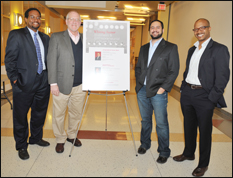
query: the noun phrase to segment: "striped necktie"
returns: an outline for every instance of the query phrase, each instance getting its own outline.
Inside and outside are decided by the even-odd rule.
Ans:
[[[38,61],[38,68],[37,73],[40,74],[42,73],[43,69],[42,59],[41,54],[39,43],[37,37],[37,33],[34,33],[34,39],[36,50]]]

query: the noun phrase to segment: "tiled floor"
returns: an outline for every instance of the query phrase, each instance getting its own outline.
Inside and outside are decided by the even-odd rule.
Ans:
[[[184,145],[183,123],[183,119],[178,98],[179,93],[173,89],[168,98],[168,115],[170,131],[170,142],[171,156],[165,164],[160,164],[156,162],[158,156],[157,149],[157,137],[155,131],[155,122],[152,134],[152,145],[145,155],[136,155],[131,133],[124,97],[123,95],[115,95],[107,97],[107,122],[106,119],[106,96],[90,94],[84,114],[78,136],[82,142],[82,146],[78,148],[74,147],[70,158],[69,156],[72,144],[68,142],[65,143],[65,150],[61,155],[55,152],[56,141],[52,129],[52,97],[50,101],[44,128],[44,139],[50,142],[50,146],[43,148],[36,145],[29,145],[28,150],[30,157],[28,160],[21,161],[15,148],[15,142],[13,136],[12,112],[8,102],[1,106],[1,176],[7,177],[12,176],[16,176],[29,177],[33,176],[40,177],[66,177],[71,176],[80,177],[89,176],[98,177],[102,176],[109,177],[117,176],[122,177],[142,177],[146,176],[161,177],[189,177],[198,164],[198,146],[196,153],[196,159],[193,161],[186,161],[179,163],[173,161],[172,157],[182,153]],[[232,177],[232,121],[225,119],[214,113],[213,122],[213,140],[211,156],[209,168],[204,177]],[[138,110],[136,95],[134,89],[135,85],[134,72],[132,69],[131,74],[131,90],[126,93],[126,97],[136,146],[136,150],[140,145],[140,130],[141,126],[139,108]],[[67,119],[65,125],[67,129]],[[116,92],[107,92],[111,94]]]

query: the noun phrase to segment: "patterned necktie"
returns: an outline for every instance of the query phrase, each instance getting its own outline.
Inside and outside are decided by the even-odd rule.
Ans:
[[[34,33],[34,39],[36,50],[38,61],[38,68],[37,73],[40,74],[42,73],[43,69],[42,59],[41,54],[39,43],[36,35],[38,34],[36,33]]]

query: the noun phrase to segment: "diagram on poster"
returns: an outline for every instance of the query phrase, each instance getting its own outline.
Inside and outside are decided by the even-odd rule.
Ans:
[[[125,91],[130,90],[130,23],[125,21],[114,21],[92,20],[84,20],[83,23],[83,73],[82,84],[83,90],[104,91]]]

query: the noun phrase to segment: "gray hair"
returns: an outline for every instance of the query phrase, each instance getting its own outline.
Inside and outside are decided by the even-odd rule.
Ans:
[[[69,14],[66,15],[66,20],[68,20],[69,16],[70,13],[73,12],[77,13],[79,15],[79,19],[81,22],[81,18],[78,12],[75,11],[71,11],[67,13]]]

